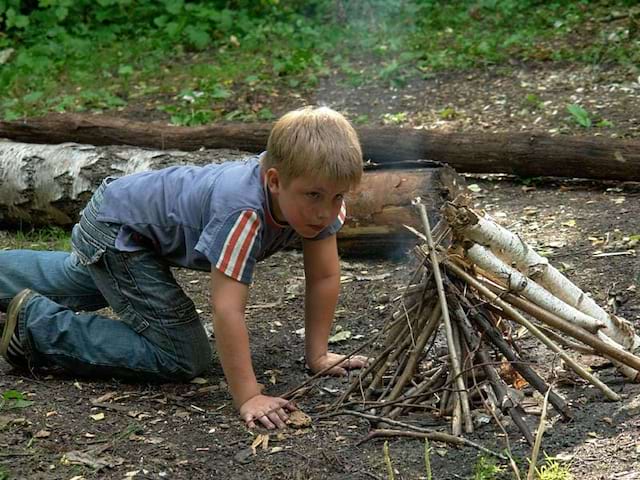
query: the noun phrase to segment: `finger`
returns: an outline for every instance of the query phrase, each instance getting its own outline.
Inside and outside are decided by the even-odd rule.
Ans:
[[[347,368],[355,369],[359,368],[362,368],[368,365],[368,359],[365,357],[361,356],[357,356],[350,359],[349,364]]]
[[[275,426],[279,429],[285,428],[285,426],[286,426],[284,422],[280,417],[278,412],[273,412],[268,415],[268,417]]]
[[[348,374],[347,370],[341,367],[334,367],[333,369],[329,370],[328,374],[332,376],[347,376]]]
[[[270,417],[266,415],[262,415],[262,416],[258,418],[258,420],[262,425],[268,429],[274,429],[275,427],[274,422],[273,424],[270,418]]]
[[[290,401],[283,405],[283,408],[287,410],[288,411],[294,411],[298,409],[297,406],[294,401]]]
[[[275,412],[278,416],[283,422],[286,422],[289,417],[289,416],[283,408],[279,408],[281,409],[277,409]]]

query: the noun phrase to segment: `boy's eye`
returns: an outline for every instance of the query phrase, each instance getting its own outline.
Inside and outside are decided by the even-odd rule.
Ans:
[[[320,193],[318,192],[307,192],[306,196],[311,199],[317,199],[320,197]]]
[[[342,194],[337,194],[335,198],[336,201],[340,201],[340,202],[344,199],[344,195]]]

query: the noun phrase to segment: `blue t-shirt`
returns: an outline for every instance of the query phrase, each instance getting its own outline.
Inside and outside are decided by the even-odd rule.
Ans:
[[[137,251],[152,245],[156,251],[173,265],[208,271],[212,265],[228,276],[246,284],[250,283],[256,262],[261,260],[295,242],[300,237],[290,226],[277,223],[271,214],[269,193],[261,173],[260,156],[244,160],[204,166],[179,166],[124,176],[108,184],[97,218],[101,221],[121,224],[115,247],[122,251]],[[345,204],[333,223],[314,238],[321,239],[334,234],[341,228],[345,217]]]

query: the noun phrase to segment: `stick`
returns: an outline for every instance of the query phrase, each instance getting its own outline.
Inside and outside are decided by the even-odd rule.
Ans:
[[[410,431],[386,429],[377,429],[371,431],[368,435],[357,443],[357,446],[375,438],[398,437],[408,437],[426,439],[433,441],[438,441],[455,445],[465,446],[469,446],[506,461],[506,457],[496,452],[489,450],[481,445],[466,439],[462,437],[458,437],[441,432],[426,432]]]
[[[622,348],[603,341],[599,338],[586,330],[578,327],[563,319],[547,311],[527,300],[496,288],[495,291],[499,293],[506,301],[536,318],[547,325],[560,331],[570,336],[591,347],[611,359],[627,365],[637,371],[637,375],[640,375],[640,358],[627,351]],[[496,287],[486,287],[492,289]],[[635,381],[639,380],[637,376]]]
[[[468,316],[485,334],[491,342],[511,364],[518,373],[531,385],[543,395],[545,394],[549,387],[543,379],[531,368],[523,362],[513,351],[501,335],[484,315],[480,312],[463,296],[459,296],[468,310]],[[565,419],[569,419],[573,416],[570,409],[564,400],[553,390],[550,395],[550,401],[555,408],[562,414]]]
[[[527,480],[534,480],[538,455],[544,434],[546,418],[548,404],[549,390],[545,395],[543,403],[541,416],[536,436],[535,442],[533,447],[527,476]]]
[[[402,374],[389,394],[386,400],[392,401],[398,397],[405,386],[414,375],[419,359],[429,338],[436,329],[440,319],[440,307],[437,303],[432,311],[430,316],[427,322],[419,336],[415,346],[408,359]],[[389,412],[389,407],[383,410],[384,415]]]
[[[454,341],[450,318],[439,265],[435,248],[432,237],[426,209],[422,203],[418,203],[417,206],[419,210],[427,239],[430,257],[433,267],[433,272],[436,285],[438,292],[447,341],[448,348],[450,353],[450,360],[456,385],[458,389],[457,395],[460,400],[463,416],[470,419],[471,417],[467,394],[461,374],[460,363],[459,358]]]
[[[446,261],[449,268],[460,278],[462,278],[475,288],[481,294],[491,302],[503,310],[504,313],[517,323],[525,327],[544,344],[562,358],[579,376],[598,388],[611,400],[616,401],[620,400],[619,395],[614,392],[606,385],[596,377],[592,375],[583,367],[570,357],[534,325],[507,303],[493,293],[493,292],[452,262]]]
[[[475,350],[478,358],[483,364],[483,369],[498,401],[498,408],[507,412],[530,445],[534,442],[533,436],[528,426],[524,420],[525,413],[520,405],[509,405],[506,403],[509,399],[506,388],[498,374],[491,364],[489,356],[473,329],[460,304],[457,304],[454,313],[457,317],[461,330],[467,341],[471,349]]]

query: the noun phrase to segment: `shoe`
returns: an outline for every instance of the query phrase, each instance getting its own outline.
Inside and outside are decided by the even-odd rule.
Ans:
[[[15,296],[8,305],[7,312],[4,321],[2,336],[0,340],[0,355],[11,365],[15,367],[22,367],[26,364],[26,360],[19,344],[19,337],[17,334],[18,315],[26,301],[35,293],[29,289],[24,289]],[[18,347],[16,352],[16,344],[12,345],[12,338],[18,339]]]

